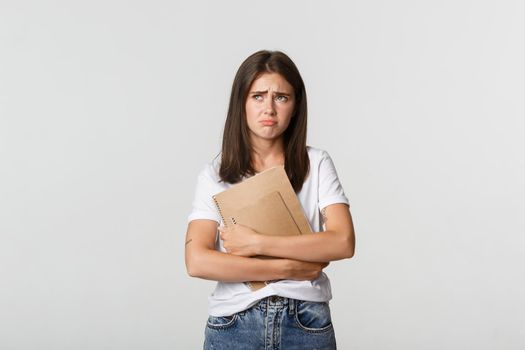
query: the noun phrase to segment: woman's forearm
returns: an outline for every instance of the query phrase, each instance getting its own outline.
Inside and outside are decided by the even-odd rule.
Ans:
[[[317,278],[322,271],[328,264],[324,263],[300,261],[291,259],[267,259],[243,257],[208,249],[203,249],[186,258],[187,269],[190,276],[210,280],[229,282],[264,281],[284,279],[299,280],[313,280]]]
[[[236,254],[225,253],[215,250],[215,243],[217,226],[215,222],[210,220],[194,220],[189,224],[186,236],[185,251],[185,259],[187,271],[190,276],[211,280],[229,282],[264,281],[283,279],[302,280],[313,280],[317,278],[326,264],[317,262],[312,262],[290,259],[268,258],[270,259],[253,258]]]
[[[229,282],[264,281],[284,278],[284,270],[281,263],[276,259],[260,259],[237,256],[209,249],[204,249],[193,254],[191,258],[187,260],[187,269],[190,276],[211,280]]]
[[[342,234],[334,231],[325,231],[317,233],[288,236],[282,236],[258,235],[257,254],[275,257],[294,259],[313,262],[328,262],[352,257],[354,253],[354,240],[353,235]]]
[[[240,256],[255,256],[259,255],[313,262],[328,262],[352,257],[354,253],[355,237],[351,215],[346,204],[333,204],[323,209],[323,219],[326,225],[325,231],[310,234],[290,235],[277,234],[267,235],[258,233],[249,227],[242,224],[237,224],[218,228],[224,247],[228,253]]]

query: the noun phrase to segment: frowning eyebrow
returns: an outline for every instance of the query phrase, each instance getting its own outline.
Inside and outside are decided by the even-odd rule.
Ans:
[[[268,92],[268,90],[264,90],[266,91],[253,91],[249,93],[251,94],[267,94]],[[285,92],[281,92],[277,91],[274,93],[278,95],[291,96],[291,94]]]

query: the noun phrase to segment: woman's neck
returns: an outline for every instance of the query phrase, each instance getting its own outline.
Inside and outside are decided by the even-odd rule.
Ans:
[[[279,165],[284,165],[285,161],[285,157],[283,144],[282,140],[278,140],[261,144],[253,145],[252,162],[254,168],[256,172],[260,172],[272,167]]]

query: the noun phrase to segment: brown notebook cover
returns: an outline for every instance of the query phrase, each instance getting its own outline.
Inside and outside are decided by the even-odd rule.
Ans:
[[[255,175],[235,185],[224,191],[213,196],[223,222],[227,226],[237,223],[247,226],[262,234],[287,235],[312,233],[311,229],[302,207],[287,176],[283,166],[277,166]],[[253,291],[265,286],[266,282],[249,282],[248,284]]]
[[[241,224],[249,227],[261,234],[274,235],[286,234],[291,235],[297,235],[301,233],[291,214],[278,191],[273,191],[257,200],[255,204],[239,209],[235,215],[231,218],[235,224]]]

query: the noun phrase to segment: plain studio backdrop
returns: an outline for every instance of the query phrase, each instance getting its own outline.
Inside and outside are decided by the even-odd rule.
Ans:
[[[525,259],[524,186],[525,6],[523,1],[263,1],[185,1],[0,1],[0,346],[1,350],[201,349],[207,312],[207,299],[215,283],[187,277],[184,264],[184,238],[198,171],[219,152],[230,90],[235,72],[245,57],[260,49],[282,49],[295,61],[305,80],[309,102],[308,144],[330,152],[351,205],[357,236],[356,257],[333,263],[327,269],[335,296],[331,303],[338,345],[342,349],[523,349],[525,345]]]

